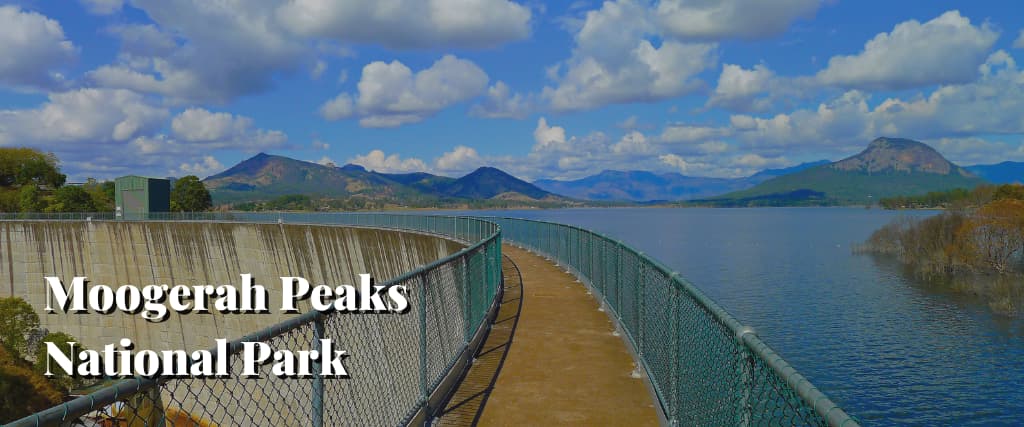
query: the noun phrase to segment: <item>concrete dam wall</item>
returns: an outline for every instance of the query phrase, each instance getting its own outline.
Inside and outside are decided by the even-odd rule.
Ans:
[[[461,250],[465,245],[438,237],[410,232],[362,228],[311,225],[189,222],[56,222],[12,221],[0,223],[0,296],[16,296],[26,299],[37,312],[45,329],[70,333],[89,348],[99,349],[124,337],[134,339],[137,349],[167,350],[211,348],[216,338],[235,339],[294,316],[279,311],[281,301],[280,276],[299,276],[308,279],[311,285],[324,284],[333,286],[358,284],[360,273],[368,273],[381,282]],[[268,290],[268,314],[180,314],[171,312],[167,320],[159,323],[150,322],[139,315],[116,311],[109,315],[46,313],[46,276],[59,276],[68,287],[74,276],[87,276],[91,284],[103,284],[114,288],[124,285],[240,285],[240,274],[251,273],[255,282]],[[308,302],[304,302],[301,312],[309,311]]]

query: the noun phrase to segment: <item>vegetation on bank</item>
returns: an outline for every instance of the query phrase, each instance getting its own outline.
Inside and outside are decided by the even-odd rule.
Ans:
[[[14,420],[58,404],[74,390],[87,386],[89,380],[51,371],[54,375],[50,377],[45,376],[48,358],[44,342],[53,342],[70,357],[68,342],[79,342],[68,334],[57,332],[48,332],[40,327],[38,316],[30,305],[21,298],[13,297],[0,298],[0,423]]]
[[[101,181],[91,178],[80,184],[69,184],[60,169],[59,161],[55,155],[28,148],[0,148],[0,212],[48,213],[85,212],[113,212],[115,208],[115,181]],[[209,210],[212,206],[212,200],[209,192],[198,177],[190,175],[176,180],[173,184],[170,203],[171,210],[191,212]]]
[[[946,191],[929,192],[925,194],[913,196],[896,196],[879,200],[879,205],[886,209],[964,209],[982,206],[994,200],[1003,199],[1013,199],[1024,200],[1024,186],[1017,184],[1005,184],[1003,185],[980,185],[970,190],[963,188],[959,188]]]
[[[857,246],[856,251],[893,256],[908,266],[915,275],[925,279],[944,279],[959,275],[990,275],[1013,278],[1019,288],[1024,281],[1024,186],[1008,185],[970,191],[953,191],[921,198],[955,207],[925,219],[899,218],[875,231],[864,244]],[[1002,301],[1000,311],[1016,311],[1014,301]]]

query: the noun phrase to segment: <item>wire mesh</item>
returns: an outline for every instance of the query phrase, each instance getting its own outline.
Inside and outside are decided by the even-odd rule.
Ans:
[[[501,225],[503,238],[541,254],[566,267],[597,293],[637,354],[655,392],[667,421],[674,425],[858,425],[855,421],[798,373],[754,334],[689,283],[656,261],[616,240],[582,228],[548,222],[510,218],[487,218]]]
[[[162,426],[304,426],[316,425],[391,426],[408,424],[419,412],[429,415],[428,400],[459,359],[469,353],[468,341],[485,323],[501,286],[499,229],[493,222],[467,217],[390,214],[221,213],[152,213],[143,220],[158,221],[282,222],[394,228],[436,234],[468,243],[468,248],[380,285],[406,287],[409,309],[405,314],[372,315],[349,312],[310,312],[231,342],[225,355],[216,351],[217,357],[227,357],[231,375],[223,378],[132,378],[116,380],[94,393],[12,422],[18,426],[55,425],[111,425],[137,427]],[[318,373],[304,377],[282,377],[272,374],[273,364],[261,365],[258,377],[243,378],[243,343],[264,343],[274,350],[307,351],[320,348],[320,339],[331,339],[340,350],[354,351],[341,363],[349,374],[347,378],[321,377]],[[113,214],[0,214],[0,220],[114,220]]]

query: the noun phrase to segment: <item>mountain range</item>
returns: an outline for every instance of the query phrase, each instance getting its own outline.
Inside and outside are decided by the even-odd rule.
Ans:
[[[876,138],[861,153],[836,162],[821,165],[767,180],[751,188],[726,194],[718,197],[693,202],[721,206],[769,206],[869,204],[882,198],[903,195],[913,195],[959,188],[972,188],[986,181],[965,169],[950,162],[930,146],[913,140],[898,138]]]
[[[828,159],[814,162],[803,163],[792,167],[779,169],[767,169],[747,177],[737,178],[718,178],[686,176],[676,173],[664,173],[658,174],[646,171],[624,171],[606,170],[598,174],[575,180],[564,181],[547,179],[534,181],[535,186],[553,193],[584,200],[645,202],[650,201],[674,201],[710,197],[748,188],[775,177],[792,173],[823,164],[829,163]]]
[[[982,178],[990,182],[999,184],[1018,183],[1024,183],[1024,162],[1005,161],[1000,163],[991,165],[977,165],[964,167],[969,171]]]
[[[350,164],[339,167],[297,160],[286,157],[261,153],[203,181],[217,204],[264,200],[289,195],[300,194],[329,198],[356,198],[375,201],[382,205],[393,205],[435,207],[441,205],[456,205],[468,201],[490,200],[506,202],[572,204],[571,200],[553,194],[495,168],[482,167],[460,178],[452,178],[424,173],[389,174],[370,171],[359,165]]]
[[[836,162],[822,160],[780,169],[767,169],[746,177],[736,178],[695,177],[672,173],[609,170],[577,180],[565,181],[545,179],[529,183],[493,167],[482,167],[462,177],[454,178],[422,172],[404,173],[381,173],[353,164],[337,167],[261,153],[204,180],[217,204],[261,201],[297,194],[326,199],[372,201],[375,206],[448,207],[577,206],[587,203],[675,202],[688,200],[690,204],[722,206],[863,204],[898,195],[912,195],[955,188],[970,188],[985,182],[1010,183],[1024,181],[1024,163],[1006,162],[993,165],[956,166],[927,144],[902,138],[877,138],[860,153]]]

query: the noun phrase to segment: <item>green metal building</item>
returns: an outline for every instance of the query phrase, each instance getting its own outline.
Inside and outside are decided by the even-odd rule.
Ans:
[[[115,179],[115,212],[118,219],[146,219],[149,213],[156,212],[170,212],[170,181],[166,179],[153,178],[131,175]]]

